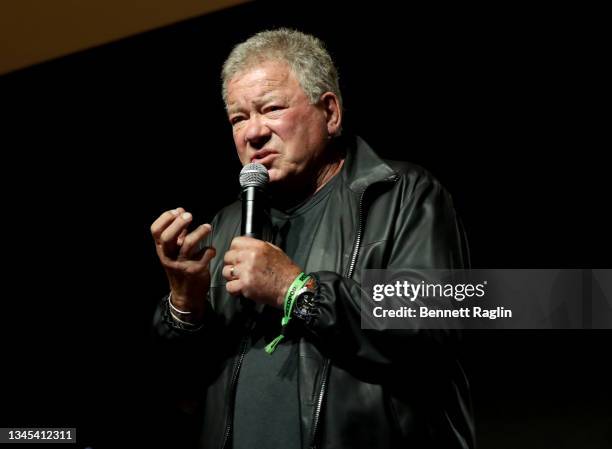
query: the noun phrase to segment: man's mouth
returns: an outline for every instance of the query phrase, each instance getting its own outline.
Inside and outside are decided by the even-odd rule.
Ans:
[[[258,152],[252,157],[251,162],[254,163],[259,163],[265,166],[273,161],[278,155],[276,152],[268,150],[263,150]]]

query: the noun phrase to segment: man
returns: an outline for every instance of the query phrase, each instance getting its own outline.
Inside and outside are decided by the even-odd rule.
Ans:
[[[181,207],[164,213],[151,226],[158,255],[168,277],[171,293],[162,301],[155,318],[156,333],[168,346],[181,351],[178,366],[198,365],[185,376],[176,375],[168,388],[188,396],[201,396],[201,448],[473,448],[466,382],[450,353],[446,333],[362,330],[359,304],[362,270],[372,268],[461,268],[462,260],[460,240],[450,196],[425,170],[406,163],[391,163],[381,160],[360,137],[341,137],[342,105],[337,73],[331,58],[318,39],[296,31],[281,29],[257,34],[233,49],[223,68],[223,96],[241,164],[259,162],[268,169],[271,207],[267,229],[270,242],[240,236],[241,207],[238,201],[219,212],[212,222],[188,231],[193,216]],[[202,249],[202,240],[212,243]]]

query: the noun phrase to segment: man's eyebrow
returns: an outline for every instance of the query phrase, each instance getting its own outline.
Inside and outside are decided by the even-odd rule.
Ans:
[[[228,106],[227,111],[228,115],[238,112],[241,110],[241,107],[233,104]]]
[[[258,103],[262,103],[270,101],[274,101],[278,100],[283,101],[286,99],[286,96],[278,93],[269,93],[264,95],[258,99]]]
[[[263,95],[252,100],[251,104],[255,106],[259,106],[267,102],[272,101],[287,101],[287,96],[277,93],[268,93]],[[228,114],[231,114],[239,112],[243,109],[240,105],[233,104],[229,105],[227,110]]]

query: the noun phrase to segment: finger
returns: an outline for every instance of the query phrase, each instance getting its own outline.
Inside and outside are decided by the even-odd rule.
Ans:
[[[225,265],[235,265],[239,263],[239,251],[235,250],[230,250],[225,253],[223,261]]]
[[[153,223],[150,228],[152,234],[154,239],[158,241],[160,237],[162,232],[174,221],[179,214],[184,213],[184,209],[180,207],[175,209],[169,210],[161,214]]]
[[[284,252],[281,248],[269,242],[265,242],[266,244],[267,245],[279,251]]]
[[[238,279],[238,276],[239,270],[236,265],[225,265],[222,270],[222,276],[228,281],[232,281]]]
[[[183,229],[177,239],[177,245],[182,247],[184,239],[186,237],[187,233],[187,229]]]
[[[216,249],[213,247],[208,247],[200,259],[200,262],[203,266],[208,267],[212,258],[214,258],[216,254]]]
[[[233,280],[230,272],[231,268],[234,265],[225,265],[222,270],[222,274],[223,278],[227,281],[229,281]]]
[[[161,234],[159,243],[161,246],[163,254],[169,257],[174,257],[178,247],[177,242],[178,237],[183,230],[192,222],[192,214],[188,212],[184,212],[177,217]]]
[[[241,281],[239,280],[231,280],[233,281],[228,281],[226,284],[226,289],[229,294],[233,296],[237,296],[241,295]]]
[[[200,242],[211,232],[212,228],[210,224],[202,224],[197,228],[193,231],[185,236],[182,243],[179,253],[179,258],[187,258],[191,257],[195,253],[197,253],[200,248],[198,248]],[[182,232],[186,232],[185,228]]]
[[[240,249],[248,247],[252,245],[257,242],[260,242],[260,240],[255,239],[251,237],[241,236],[237,236],[239,237],[234,237],[230,245],[230,249]]]

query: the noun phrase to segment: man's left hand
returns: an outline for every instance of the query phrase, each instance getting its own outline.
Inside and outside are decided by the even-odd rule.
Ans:
[[[298,266],[278,247],[268,242],[248,237],[241,236],[233,239],[230,248],[225,254],[222,275],[227,280],[226,289],[232,296],[243,296],[248,299],[282,309],[286,293],[294,280],[303,270]]]

